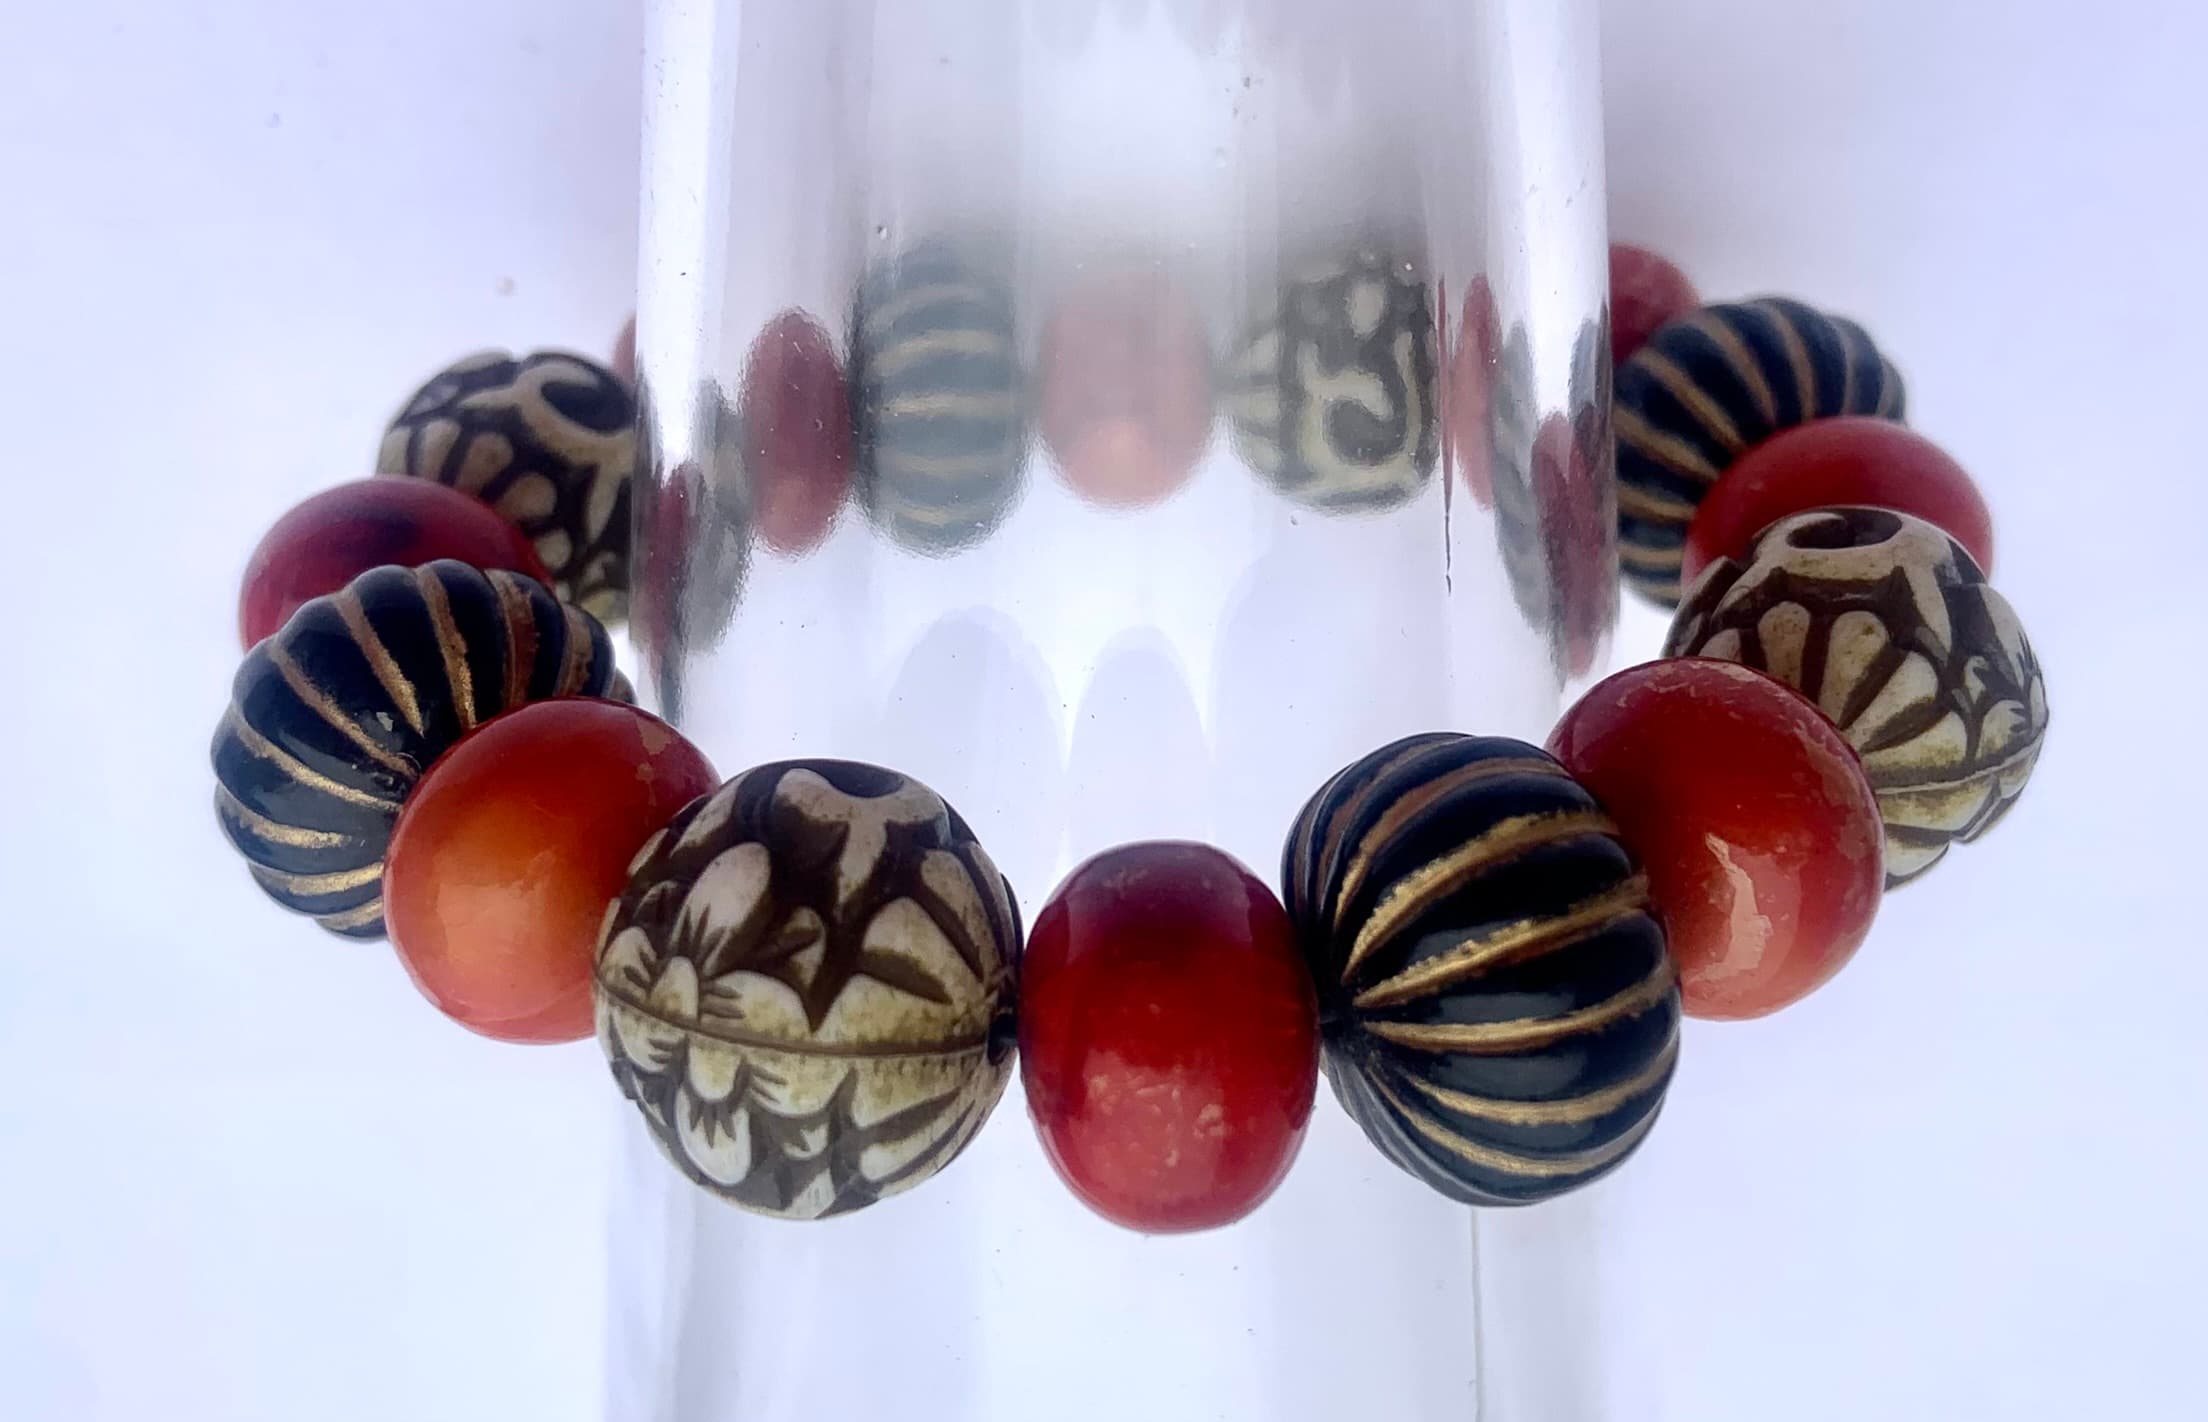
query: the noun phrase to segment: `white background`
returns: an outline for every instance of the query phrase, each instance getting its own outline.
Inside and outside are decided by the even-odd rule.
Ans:
[[[435,359],[479,344],[603,346],[630,305],[640,22],[628,0],[391,0],[364,8],[221,0],[182,7],[86,0],[11,14],[0,94],[0,462],[15,566],[0,824],[0,1417],[31,1419],[587,1419],[600,1411],[611,1131],[596,1048],[505,1051],[438,1022],[378,951],[318,942],[256,901],[208,828],[204,740],[234,657],[235,570],[265,521],[308,489],[364,472],[387,409]],[[2200,1215],[2208,957],[2202,898],[2199,440],[2204,17],[2190,6],[1620,0],[1605,13],[1613,231],[1676,253],[1714,295],[1785,289],[1864,317],[1910,374],[1913,418],[1981,476],[2001,525],[1997,572],[2048,666],[2055,730],[2027,801],[1996,836],[1890,903],[1871,947],[1827,992],[1775,1021],[1694,1030],[1665,1123],[1576,1248],[1599,1286],[1569,1322],[1588,1375],[1560,1419],[2190,1418],[2208,1241]],[[1629,617],[1620,657],[1653,651],[1657,619]]]

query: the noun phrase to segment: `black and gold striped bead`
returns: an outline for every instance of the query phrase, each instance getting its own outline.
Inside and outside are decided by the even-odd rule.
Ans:
[[[1247,464],[1281,494],[1307,507],[1334,512],[1374,512],[1404,504],[1426,486],[1436,465],[1439,443],[1435,322],[1428,288],[1404,263],[1361,251],[1342,261],[1310,270],[1283,286],[1276,310],[1257,321],[1225,369],[1223,386],[1236,449]]]
[[[1626,583],[1664,607],[1678,603],[1685,536],[1702,497],[1742,452],[1775,433],[1816,418],[1863,414],[1901,421],[1905,414],[1904,381],[1860,326],[1789,299],[1773,297],[1701,308],[1664,326],[1617,370],[1614,405],[1621,567]]]
[[[440,561],[416,568],[384,567],[365,572],[341,591],[309,602],[245,657],[212,747],[218,821],[264,891],[280,905],[312,916],[333,933],[373,939],[384,933],[381,890],[383,862],[400,807],[428,765],[475,726],[526,702],[571,695],[629,697],[603,626],[523,575]]]
[[[1284,850],[1283,893],[1321,997],[1325,1070],[1345,1108],[1389,1159],[1444,1194],[1470,1204],[1525,1204],[1549,1198],[1606,1174],[1636,1148],[1657,1116],[1676,1060],[1680,994],[1644,878],[1596,801],[1545,751],[1512,739],[1436,733],[1410,737],[1376,751],[1335,774],[1299,814]]]
[[[629,385],[614,373],[581,355],[542,351],[518,358],[493,350],[468,357],[440,372],[413,395],[388,427],[378,455],[377,472],[437,480],[486,501],[530,538],[560,594],[609,624],[625,618],[629,579],[631,482],[637,460],[636,403]]]
[[[947,239],[926,241],[870,272],[858,293],[851,340],[857,485],[871,520],[900,546],[929,555],[947,554],[979,542],[1001,523],[1018,496],[1025,453],[1026,422],[1012,292],[983,259]]]

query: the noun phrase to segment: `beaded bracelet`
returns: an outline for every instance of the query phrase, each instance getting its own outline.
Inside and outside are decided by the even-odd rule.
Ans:
[[[1426,733],[1376,749],[1320,785],[1287,831],[1278,893],[1217,848],[1163,841],[1111,848],[1074,869],[1024,931],[1015,896],[960,813],[910,776],[853,761],[780,761],[727,780],[672,727],[633,705],[603,624],[625,614],[636,401],[626,374],[571,355],[475,356],[438,375],[401,409],[380,452],[381,477],[317,494],[277,522],[248,564],[239,618],[246,655],[213,745],[218,821],[268,896],[345,937],[390,936],[406,971],[437,1008],[478,1033],[521,1043],[599,1037],[616,1081],[684,1176],[748,1210],[800,1219],[846,1212],[920,1183],[960,1153],[1000,1098],[1015,1055],[1045,1153],[1083,1201],[1120,1225],[1161,1233],[1229,1224],[1268,1196],[1299,1150],[1322,1066],[1342,1104],[1389,1160],[1448,1197],[1477,1205],[1540,1202],[1615,1169],[1654,1124],[1678,1055],[1681,1017],[1753,1018],[1794,1002],[1837,973],[1865,938],[1881,895],[1992,825],[2022,790],[2047,725],[2043,678],[2014,614],[1988,583],[1991,519],[1965,473],[1902,424],[1902,381],[1858,326],[1780,298],[1706,307],[1661,257],[1612,250],[1618,527],[1628,585],[1678,609],[1661,659],[1600,681],[1538,746],[1506,738]],[[1212,422],[1184,392],[1216,384],[1246,464],[1306,508],[1391,508],[1426,483],[1443,442],[1501,523],[1588,467],[1591,422],[1474,443],[1482,426],[1524,434],[1523,333],[1501,336],[1477,288],[1447,370],[1424,285],[1365,253],[1297,285],[1212,378],[1197,327],[1142,284],[1080,292],[1044,330],[1044,363],[1063,372],[1188,347],[1136,423],[1098,426],[1075,381],[1044,379],[1032,418],[1068,481],[1112,507],[1154,503],[1186,477]],[[950,246],[929,244],[860,289],[848,380],[821,325],[791,312],[762,332],[727,433],[745,473],[741,506],[677,468],[655,518],[719,520],[739,561],[751,535],[787,552],[819,542],[854,482],[875,524],[908,548],[955,554],[1002,521],[1029,421],[1004,293]],[[1570,659],[1589,656],[1600,629],[1565,630]]]

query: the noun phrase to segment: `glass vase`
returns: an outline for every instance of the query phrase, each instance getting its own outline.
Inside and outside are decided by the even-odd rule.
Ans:
[[[1334,769],[1397,736],[1441,727],[1542,738],[1568,686],[1594,670],[1616,609],[1604,314],[1605,239],[1592,4],[1549,0],[655,0],[649,25],[639,356],[648,470],[639,489],[633,623],[646,695],[730,772],[798,755],[876,761],[924,780],[966,817],[1032,916],[1071,865],[1119,841],[1167,837],[1212,842],[1272,880],[1295,811]],[[936,1178],[854,1214],[806,1224],[748,1216],[686,1183],[631,1127],[617,1197],[608,1416],[628,1419],[1267,1419],[1540,1417],[1574,1367],[1557,1334],[1574,1309],[1573,1206],[1478,1218],[1395,1170],[1324,1091],[1288,1181],[1245,1222],[1196,1236],[1139,1237],[1087,1213],[1045,1162],[1015,1082],[974,1143]]]

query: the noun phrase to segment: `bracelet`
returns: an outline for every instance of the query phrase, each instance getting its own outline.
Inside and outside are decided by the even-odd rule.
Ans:
[[[820,322],[788,312],[759,336],[739,399],[716,416],[734,488],[678,466],[654,507],[655,541],[726,549],[696,583],[732,605],[754,542],[788,555],[817,545],[854,493],[877,529],[906,549],[954,557],[1004,521],[1031,427],[1070,486],[1108,507],[1142,507],[1172,494],[1209,440],[1215,391],[1244,464],[1301,508],[1352,514],[1397,506],[1426,486],[1444,450],[1469,495],[1494,509],[1519,601],[1562,606],[1559,665],[1584,671],[1607,625],[1603,528],[1541,539],[1539,509],[1602,517],[1600,391],[1614,361],[1617,528],[1626,585],[1676,611],[1662,658],[1596,683],[1541,745],[1439,732],[1380,746],[1319,785],[1285,834],[1278,891],[1207,845],[1150,841],[1107,850],[1076,867],[1023,930],[1020,906],[964,817],[912,777],[854,761],[785,760],[722,781],[700,749],[633,701],[605,627],[627,614],[637,399],[627,372],[564,353],[474,356],[437,375],[402,408],[381,445],[380,474],[309,498],[274,525],[248,563],[239,609],[245,656],[213,743],[217,820],[268,897],[348,938],[383,937],[432,1004],[473,1031],[519,1043],[598,1037],[616,1081],[678,1171],[742,1208],[797,1219],[844,1213],[922,1182],[958,1155],[998,1101],[1016,1059],[1044,1151],[1075,1194],[1111,1221],[1153,1233],[1223,1226],[1262,1203],[1297,1155],[1322,1069],[1346,1110],[1389,1160],[1449,1198],[1483,1206],[1541,1202],[1616,1169],[1654,1125],[1678,1056],[1682,1017],[1755,1018],[1801,999],[1842,968],[1866,936],[1881,897],[1995,823],[2023,790],[2048,720],[2042,674],[2013,610],[1990,586],[1991,517],[1961,467],[1903,424],[1903,382],[1859,326],[1787,299],[1707,304],[1656,254],[1614,246],[1607,362],[1599,324],[1582,334],[1571,411],[1534,428],[1524,330],[1501,334],[1483,285],[1450,312],[1407,267],[1361,252],[1296,281],[1215,372],[1196,321],[1154,277],[1108,277],[1068,295],[1042,331],[1038,374],[1020,370],[1009,293],[967,249],[934,241],[869,276],[854,298],[848,373]],[[713,615],[697,597],[644,597],[640,618]]]

